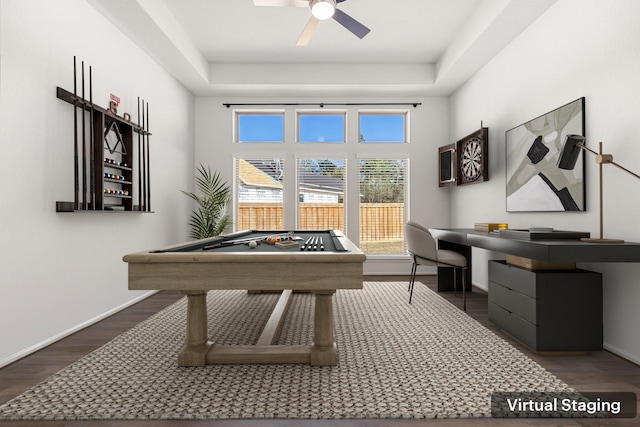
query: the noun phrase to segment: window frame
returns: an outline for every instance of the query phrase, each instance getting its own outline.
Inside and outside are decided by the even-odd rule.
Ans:
[[[301,160],[326,160],[330,161],[335,160],[341,160],[343,163],[343,188],[341,200],[339,196],[337,203],[342,205],[343,213],[342,220],[343,226],[341,230],[347,236],[348,220],[348,205],[347,201],[348,187],[348,158],[344,155],[331,155],[331,153],[324,155],[297,153],[295,156],[295,173],[296,219],[296,228],[301,228],[301,217],[300,213],[301,203],[314,203],[312,202],[301,202],[300,199],[301,184],[299,172],[300,172]],[[319,204],[323,202],[315,202]]]
[[[280,185],[281,201],[278,202],[273,200],[257,202],[244,202],[253,205],[262,203],[267,204],[281,204],[281,216],[282,224],[275,227],[279,229],[284,229],[286,225],[286,209],[285,202],[288,185],[285,178],[287,166],[286,156],[279,152],[268,155],[232,154],[233,164],[233,198],[232,202],[233,210],[234,231],[242,231],[236,227],[240,224],[239,214],[241,207],[241,203],[240,199],[241,195],[240,189],[241,185],[240,178],[241,174],[240,167],[240,161],[244,161],[250,164],[257,161],[262,162],[270,161],[271,159],[276,160],[282,172],[282,179],[277,181]],[[265,188],[256,189],[256,194],[261,191],[265,192],[277,190],[278,185],[265,185]],[[272,217],[269,221],[273,221]],[[256,228],[251,226],[248,228]]]
[[[261,144],[265,145],[278,144],[284,144],[286,139],[286,112],[284,109],[252,110],[237,109],[233,111],[233,140],[234,144]],[[278,116],[282,117],[282,130],[281,141],[240,141],[240,117],[244,115],[245,116]]]
[[[407,109],[397,110],[384,109],[386,110],[358,110],[358,115],[357,119],[359,140],[358,143],[363,144],[409,144],[410,142],[410,110]],[[361,140],[362,136],[361,121],[361,116],[403,116],[404,120],[403,141],[365,141]]]
[[[345,110],[335,110],[296,110],[295,115],[295,140],[296,144],[309,145],[319,144],[320,145],[343,145],[348,143],[348,112]],[[301,141],[300,135],[301,129],[300,120],[301,116],[342,116],[344,122],[343,133],[342,137],[343,141]]]
[[[284,135],[284,145],[277,143],[240,143],[231,153],[234,158],[254,158],[261,157],[282,159],[287,165],[283,176],[286,184],[283,189],[282,204],[284,229],[297,229],[300,214],[297,175],[298,159],[328,159],[339,158],[345,160],[344,192],[342,200],[344,204],[344,222],[345,234],[354,242],[360,243],[361,233],[361,200],[359,188],[359,159],[402,159],[407,160],[405,174],[405,199],[403,216],[406,220],[410,215],[410,194],[411,176],[410,163],[415,154],[409,145],[410,126],[408,109],[396,109],[391,106],[363,109],[352,107],[329,109],[282,107],[273,106],[275,108],[266,107],[232,110],[230,120],[233,127],[233,143],[237,142],[237,114],[283,115]],[[359,143],[359,118],[361,114],[374,115],[404,115],[406,142],[402,144],[398,142],[384,144],[379,142],[367,143]],[[308,142],[299,144],[299,115],[344,115],[344,142],[336,143]],[[398,251],[393,253],[374,253],[368,253],[367,258],[374,260],[394,260],[407,259],[406,241],[403,248],[392,246],[391,251]],[[392,234],[382,234],[383,240],[396,240],[395,223],[397,222],[394,216]],[[238,196],[234,182],[234,220],[236,220]],[[234,181],[236,175],[234,168]],[[234,228],[238,226],[236,221]]]
[[[402,228],[409,218],[410,206],[410,189],[411,181],[410,177],[411,171],[411,155],[407,153],[396,155],[377,155],[373,153],[362,153],[357,156],[357,162],[358,178],[357,182],[358,192],[358,215],[361,215],[362,209],[362,200],[360,187],[361,183],[360,177],[362,160],[391,160],[402,161],[404,165],[404,169],[403,174],[404,178],[403,203],[403,213]],[[387,254],[381,253],[368,253],[363,250],[367,255],[367,259],[402,259],[406,258],[407,253],[407,243],[403,228],[401,232],[403,236],[403,251],[400,253]],[[363,229],[363,223],[360,218],[358,230],[358,245],[362,246],[363,242],[361,241]]]

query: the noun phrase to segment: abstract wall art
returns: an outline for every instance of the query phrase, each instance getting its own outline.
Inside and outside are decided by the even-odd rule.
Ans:
[[[571,134],[585,135],[585,98],[580,98],[574,101],[507,131],[505,140],[506,164],[506,208],[508,212],[557,211],[586,211],[585,195],[584,164],[584,155],[573,170],[562,170],[556,166],[566,135]]]

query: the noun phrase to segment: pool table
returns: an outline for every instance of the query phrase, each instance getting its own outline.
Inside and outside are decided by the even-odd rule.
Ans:
[[[363,289],[363,264],[366,258],[359,248],[338,230],[306,231],[258,231],[250,230],[171,246],[166,248],[124,255],[123,259],[128,265],[128,286],[130,290],[178,290],[187,296],[187,326],[185,342],[177,360],[180,366],[200,366],[219,363],[307,363],[313,365],[337,365],[337,351],[334,339],[333,310],[333,295],[337,289]],[[207,326],[207,290],[282,291],[282,295],[256,344],[247,346],[229,346],[217,345],[209,341]],[[273,341],[292,295],[293,291],[306,291],[315,294],[313,345],[273,345]],[[279,237],[283,243],[267,242],[268,237]]]

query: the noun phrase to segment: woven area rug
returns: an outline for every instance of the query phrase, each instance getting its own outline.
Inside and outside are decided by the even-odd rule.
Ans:
[[[335,318],[339,365],[332,367],[317,367],[305,365],[213,365],[196,368],[177,367],[177,354],[184,340],[186,299],[182,299],[21,395],[0,407],[0,419],[11,420],[184,419],[311,418],[330,419],[353,418],[430,418],[491,417],[490,396],[493,391],[564,391],[570,388],[518,350],[425,286],[419,286],[412,304],[408,305],[407,282],[365,282],[363,290],[339,290],[335,296]],[[209,294],[210,332],[213,341],[223,344],[252,344],[257,338],[279,296],[272,294],[248,294],[243,291],[213,291]],[[313,298],[308,294],[295,294],[278,339],[279,344],[309,344],[312,336]]]

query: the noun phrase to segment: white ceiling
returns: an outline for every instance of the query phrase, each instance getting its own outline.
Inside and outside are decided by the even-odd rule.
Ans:
[[[296,42],[310,15],[310,8],[290,7],[255,7],[252,0],[207,1],[197,0],[163,0],[205,59],[212,63],[239,63],[256,62],[279,63],[374,63],[383,62],[431,63],[437,60],[454,38],[459,29],[468,21],[483,0],[347,0],[337,6],[341,9],[374,31],[361,40],[354,36],[334,20],[322,21],[308,46],[296,46]]]
[[[337,6],[372,30],[362,41],[333,20],[321,21],[308,47],[295,45],[310,15],[308,8],[254,6],[253,0],[87,0],[194,94],[201,96],[301,96],[306,95],[365,96],[449,95],[551,6],[555,0],[346,0]]]

